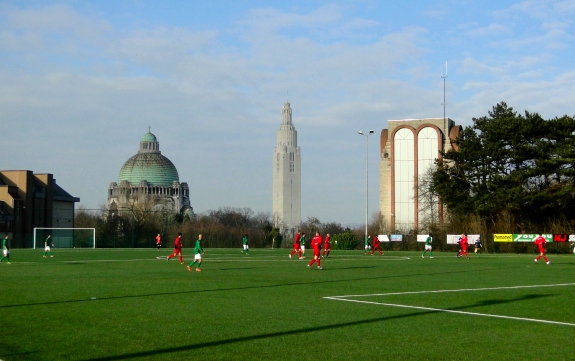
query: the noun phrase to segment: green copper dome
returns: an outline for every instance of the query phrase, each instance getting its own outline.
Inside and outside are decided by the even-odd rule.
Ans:
[[[141,138],[140,144],[140,148],[137,154],[128,159],[121,168],[118,178],[118,182],[127,181],[137,186],[141,181],[145,181],[152,186],[171,186],[174,181],[179,182],[179,176],[176,168],[172,162],[166,157],[162,155],[159,149],[159,143],[154,135],[150,131]]]
[[[153,134],[149,132],[143,136],[141,140],[143,141],[156,142],[157,140],[156,136]]]

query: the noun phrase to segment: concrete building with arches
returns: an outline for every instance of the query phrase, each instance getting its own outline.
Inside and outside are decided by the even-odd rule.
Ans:
[[[455,125],[454,121],[448,118],[427,118],[420,119],[388,120],[388,129],[383,129],[380,136],[380,186],[379,209],[384,221],[390,225],[392,231],[405,232],[418,229],[427,223],[437,221],[442,217],[442,207],[438,200],[432,195],[425,191],[425,183],[429,181],[429,172],[433,167],[434,161],[440,157],[440,151],[448,151],[454,147],[453,140],[457,138],[461,130],[461,126]]]

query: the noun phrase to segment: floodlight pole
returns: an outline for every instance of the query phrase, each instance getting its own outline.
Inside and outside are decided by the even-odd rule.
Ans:
[[[365,242],[367,242],[368,232],[368,194],[369,190],[368,185],[368,164],[369,166],[368,159],[369,150],[368,145],[369,135],[373,134],[374,132],[375,131],[371,130],[366,134],[364,134],[363,131],[358,131],[358,135],[359,134],[366,137],[366,199],[365,220]]]

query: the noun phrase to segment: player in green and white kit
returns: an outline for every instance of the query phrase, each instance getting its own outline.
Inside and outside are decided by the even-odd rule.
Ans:
[[[7,264],[10,264],[10,251],[8,245],[8,236],[6,233],[5,237],[2,242],[3,256],[0,260],[1,263],[6,257],[7,261]]]
[[[50,245],[54,246],[51,243],[51,235],[48,235],[47,239],[45,241],[45,251],[43,257],[44,258],[46,258],[47,253],[51,254],[50,255],[50,257],[53,257],[53,255],[51,251]]]
[[[433,258],[432,253],[432,237],[428,235],[425,242],[425,249],[423,253],[422,254],[422,258],[424,258],[424,254],[429,250],[430,256],[430,258]]]
[[[301,251],[299,259],[307,258],[305,256],[305,248],[306,236],[305,232],[303,233],[302,234],[300,240],[300,247]]]
[[[194,261],[187,266],[188,271],[191,271],[191,266],[193,266],[197,261],[197,265],[196,272],[201,272],[200,265],[201,267],[202,260],[202,256],[204,253],[204,251],[201,246],[202,235],[200,234],[197,241],[196,242],[194,250]]]
[[[242,253],[246,253],[244,254],[249,255],[248,237],[248,236],[246,233],[242,240],[243,248]]]

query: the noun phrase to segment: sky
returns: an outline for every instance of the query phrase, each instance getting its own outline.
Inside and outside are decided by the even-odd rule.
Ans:
[[[61,187],[81,200],[76,208],[97,209],[106,204],[109,183],[116,182],[122,164],[138,151],[140,138],[150,129],[158,137],[161,152],[176,165],[181,182],[188,182],[193,209],[197,214],[223,207],[250,208],[255,212],[272,212],[272,157],[283,104],[289,99],[302,157],[302,220],[312,217],[351,226],[365,224],[367,157],[369,218],[379,210],[379,136],[389,120],[443,117],[444,75],[446,115],[459,125],[468,126],[502,100],[519,112],[537,112],[545,118],[575,114],[575,1],[476,1],[472,0],[400,1],[153,1],[149,0],[51,1],[0,1],[0,170],[28,169],[38,173],[52,173]],[[375,130],[369,138],[357,134]]]

